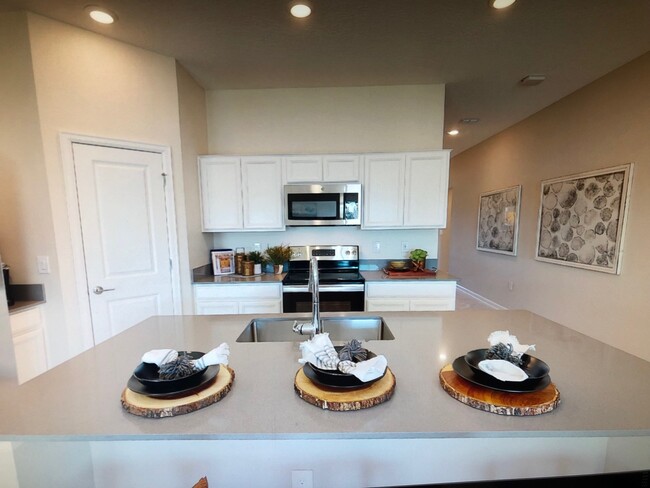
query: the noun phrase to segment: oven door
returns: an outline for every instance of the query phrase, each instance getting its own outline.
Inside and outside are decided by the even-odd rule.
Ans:
[[[364,311],[365,302],[364,285],[319,285],[319,303],[321,312],[333,312]],[[307,285],[299,285],[295,286],[283,286],[283,313],[293,313],[297,312],[312,313],[312,294],[307,291]]]

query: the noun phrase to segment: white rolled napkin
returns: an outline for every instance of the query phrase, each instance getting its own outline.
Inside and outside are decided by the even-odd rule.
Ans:
[[[535,345],[520,344],[516,336],[512,335],[507,331],[495,331],[491,333],[488,337],[488,341],[492,347],[500,343],[507,345],[512,345],[513,349],[513,354],[519,357],[526,353],[530,350],[531,351],[535,351]]]
[[[332,370],[336,370],[339,360],[338,354],[335,349],[329,337],[329,333],[316,334],[312,339],[300,343],[300,349],[303,357],[299,359],[300,364],[310,363],[322,369]]]
[[[213,349],[199,358],[191,361],[193,366],[194,370],[198,371],[212,365],[221,364],[227,365],[230,352],[229,347],[227,343],[221,343],[218,347]],[[159,367],[165,364],[176,360],[179,355],[177,351],[172,349],[157,349],[146,352],[142,357],[142,362],[147,363],[155,364]]]
[[[500,359],[481,360],[478,364],[479,369],[484,372],[502,381],[516,382],[520,382],[528,379],[528,375],[520,368],[514,364],[508,361]]]
[[[228,344],[224,342],[201,357],[193,361],[195,371],[196,370],[200,370],[206,367],[213,365],[220,364],[227,365],[229,357],[230,351]]]
[[[387,367],[387,359],[381,354],[370,359],[356,363],[349,361],[340,361],[338,367],[339,370],[348,374],[352,374],[360,380],[366,382],[373,380],[380,377],[384,374]]]
[[[157,349],[146,352],[142,357],[142,362],[147,363],[155,364],[160,367],[162,365],[175,360],[178,358],[178,351],[171,349]]]
[[[344,373],[353,375],[364,382],[373,380],[383,375],[387,366],[387,359],[382,355],[376,356],[368,360],[355,363],[352,361],[341,361],[329,337],[329,333],[316,334],[312,339],[300,343],[300,349],[303,355],[299,360],[300,364],[310,363],[319,368],[327,370],[338,370]]]

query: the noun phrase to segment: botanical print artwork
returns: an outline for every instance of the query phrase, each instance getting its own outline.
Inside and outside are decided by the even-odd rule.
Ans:
[[[537,251],[537,259],[554,263],[613,273],[619,273],[619,260],[631,165],[620,166],[620,167],[542,182],[542,189]]]
[[[521,185],[481,194],[479,200],[479,210],[477,236],[477,250],[516,255],[517,248],[518,221],[521,190]]]

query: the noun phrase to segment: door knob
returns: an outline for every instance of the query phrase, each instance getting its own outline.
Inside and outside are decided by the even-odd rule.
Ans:
[[[95,288],[94,286],[93,292],[98,295],[100,295],[105,292],[108,291],[113,291],[116,289],[112,288],[106,289],[100,286],[96,286]]]

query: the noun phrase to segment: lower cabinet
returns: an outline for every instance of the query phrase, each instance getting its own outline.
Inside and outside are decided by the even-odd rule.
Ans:
[[[282,283],[261,283],[259,284],[194,284],[194,301],[195,315],[247,314],[282,313]]]
[[[43,373],[48,370],[43,322],[40,309],[38,307],[11,314],[10,319],[18,379],[18,383],[21,384]]]
[[[411,282],[366,282],[365,311],[444,311],[455,310],[456,290],[456,281],[431,281]]]

